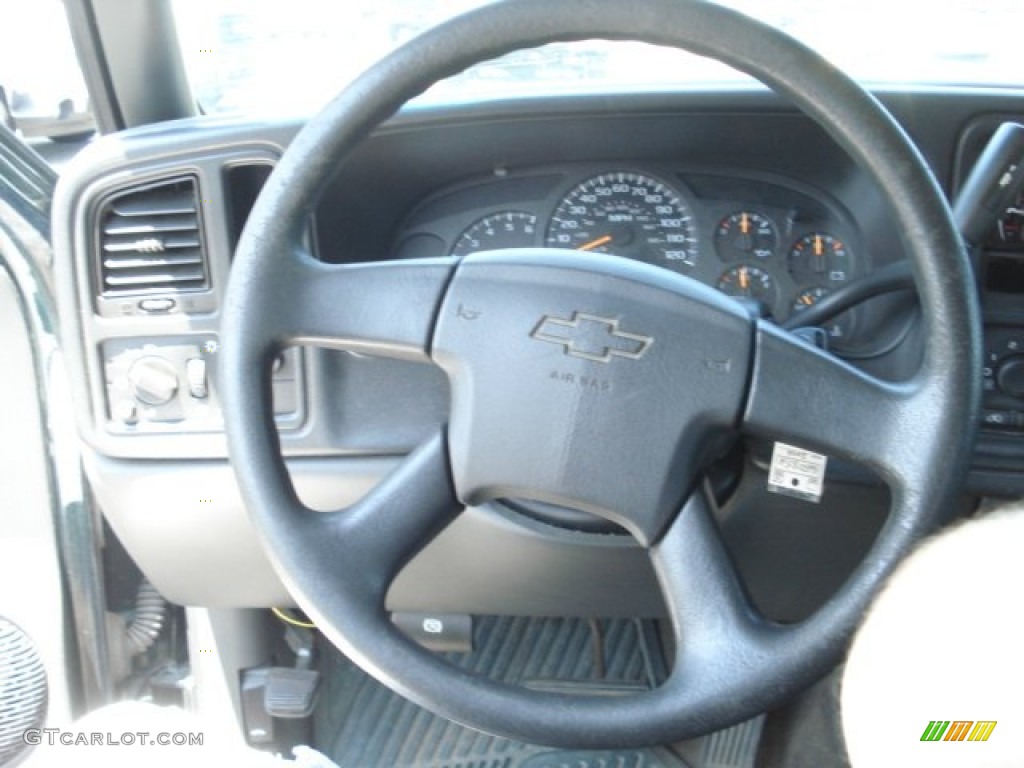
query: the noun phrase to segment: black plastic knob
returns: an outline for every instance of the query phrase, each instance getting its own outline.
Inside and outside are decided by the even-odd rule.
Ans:
[[[1004,360],[999,367],[997,375],[997,382],[1000,389],[1003,393],[1012,397],[1024,399],[1024,355],[1016,355]]]
[[[171,401],[177,393],[179,385],[179,381],[177,373],[173,366],[165,359],[154,356],[146,356],[135,361],[128,372],[128,378],[131,384],[133,393],[137,400],[145,405],[158,406],[163,405]]]

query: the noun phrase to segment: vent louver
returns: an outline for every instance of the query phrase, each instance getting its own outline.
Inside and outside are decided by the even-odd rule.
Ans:
[[[204,289],[208,286],[207,262],[205,257],[200,222],[196,178],[183,177],[125,191],[106,200],[99,211],[99,243],[101,294],[105,296]]]

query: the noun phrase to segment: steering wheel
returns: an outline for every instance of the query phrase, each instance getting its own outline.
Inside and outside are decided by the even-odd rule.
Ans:
[[[964,477],[979,400],[980,326],[969,266],[940,190],[902,130],[874,99],[812,51],[766,26],[716,5],[682,0],[510,0],[481,8],[425,33],[374,66],[301,130],[282,157],[254,207],[237,250],[223,312],[220,382],[231,460],[255,526],[280,577],[300,605],[340,650],[383,683],[437,714],[484,731],[555,746],[595,748],[660,744],[709,732],[773,708],[836,665],[870,599],[914,541],[940,523]],[[874,378],[747,314],[738,303],[688,278],[626,260],[544,249],[499,252],[449,259],[329,265],[316,261],[303,243],[305,225],[325,187],[354,147],[412,96],[472,64],[528,46],[589,38],[626,39],[678,47],[720,60],[763,81],[813,117],[875,179],[906,240],[924,313],[924,360],[913,378],[896,384]],[[396,573],[466,506],[511,496],[555,503],[596,513],[623,525],[650,554],[676,638],[671,673],[662,686],[625,697],[591,697],[527,690],[476,676],[415,645],[389,622],[383,601]],[[808,619],[788,626],[771,623],[752,607],[722,543],[698,478],[708,459],[703,449],[722,429],[781,440],[871,467],[891,489],[891,514],[866,558],[833,597]],[[448,375],[452,392],[449,424],[413,452],[366,497],[349,509],[316,513],[299,502],[283,462],[271,415],[270,366],[276,351],[291,344],[309,344],[434,363]],[[551,380],[551,370],[570,370],[602,391]]]

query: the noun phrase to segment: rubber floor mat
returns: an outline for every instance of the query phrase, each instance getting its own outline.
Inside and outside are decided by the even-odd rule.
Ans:
[[[314,745],[342,768],[616,768],[686,768],[684,763],[667,750],[581,751],[559,751],[480,733],[440,718],[396,695],[361,671],[333,648],[322,648],[324,680],[314,719]],[[546,618],[489,617],[476,620],[473,653],[445,655],[454,663],[494,679],[539,687],[556,682],[560,688],[578,686],[580,691],[606,692],[648,686],[658,666],[641,638],[641,624],[635,620],[619,619],[602,621],[604,677],[597,677],[592,634],[585,620]]]
[[[668,765],[674,766],[683,765],[678,760],[668,763],[664,762],[656,753],[650,750],[621,750],[604,752],[572,751],[546,752],[532,756],[520,764],[520,768],[661,768]]]

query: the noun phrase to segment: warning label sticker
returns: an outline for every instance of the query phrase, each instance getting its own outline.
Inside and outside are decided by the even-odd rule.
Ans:
[[[820,501],[824,488],[824,479],[828,460],[827,456],[786,444],[777,442],[774,446],[769,472],[768,491],[802,499],[816,503]]]

